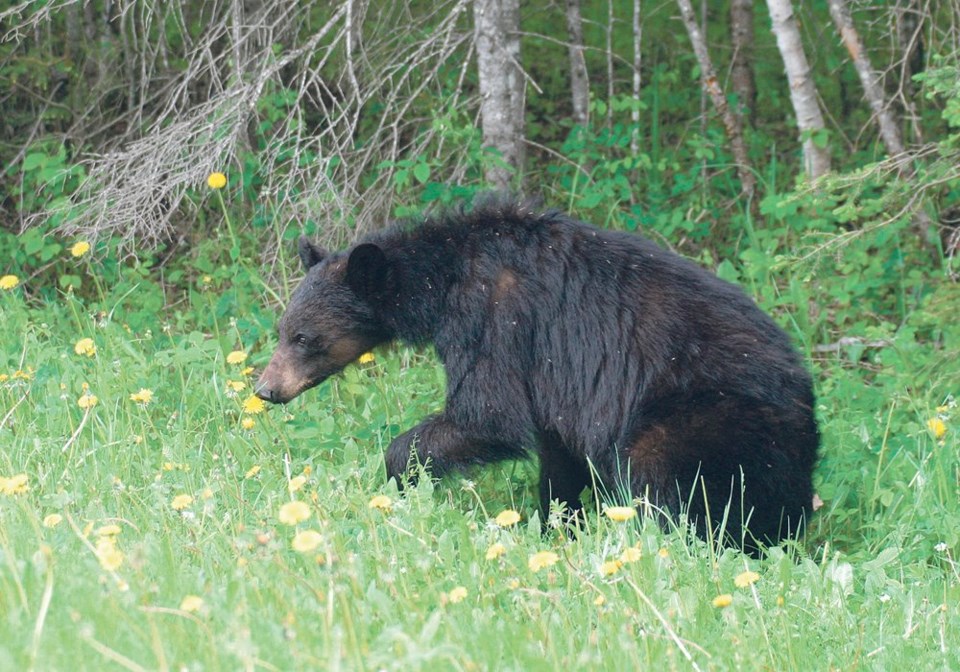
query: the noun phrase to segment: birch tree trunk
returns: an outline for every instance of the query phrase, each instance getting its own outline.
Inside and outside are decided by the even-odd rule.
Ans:
[[[581,127],[586,127],[589,120],[589,85],[588,74],[585,61],[580,0],[566,0],[566,16],[570,44],[569,48],[571,83],[571,91],[574,123]]]
[[[753,118],[755,106],[755,87],[752,63],[753,57],[754,26],[753,15],[753,0],[731,0],[730,9],[730,26],[731,40],[734,50],[731,65],[731,82],[733,90],[737,95],[741,110],[746,109],[749,118]]]
[[[512,175],[521,171],[523,163],[523,119],[524,107],[522,74],[519,67],[520,46],[519,37],[519,0],[474,0],[476,44],[481,102],[481,123],[484,146],[498,150],[501,159],[487,163],[485,171],[485,180],[502,191],[510,187]]]
[[[873,68],[866,53],[861,39],[854,26],[845,0],[830,0],[829,5],[830,14],[839,32],[844,45],[851,57],[857,72],[867,100],[872,110],[879,127],[881,137],[888,154],[892,156],[904,153],[904,148],[899,127],[889,107],[884,100],[884,93],[880,83],[881,76]]]
[[[607,125],[608,129],[612,129],[613,125],[613,100],[615,91],[614,86],[614,59],[615,55],[613,49],[614,13],[614,7],[613,0],[608,0],[607,5],[608,14],[607,18],[606,37],[607,73]]]
[[[810,75],[810,68],[803,49],[800,33],[790,0],[767,0],[773,30],[784,64],[790,88],[790,96],[801,135],[806,136],[802,143],[805,169],[808,176],[813,180],[830,171],[830,158],[828,149],[817,145],[814,141],[812,135],[825,129],[823,118],[818,104],[814,83]]]
[[[755,189],[755,177],[750,167],[744,142],[740,119],[730,108],[724,95],[708,52],[705,40],[698,24],[690,0],[677,0],[678,5],[700,67],[702,84],[721,117],[727,133],[741,182],[741,190],[746,195],[751,196]]]
[[[633,64],[632,93],[634,106],[631,112],[631,119],[633,126],[633,130],[631,134],[631,152],[634,157],[639,153],[639,131],[640,109],[641,77],[642,53],[641,54],[642,34],[641,7],[641,0],[633,0],[633,21],[632,25],[633,41]]]

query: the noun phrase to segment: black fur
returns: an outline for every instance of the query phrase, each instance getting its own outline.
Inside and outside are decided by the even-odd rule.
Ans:
[[[728,504],[727,540],[755,551],[756,541],[775,542],[797,531],[812,500],[811,476],[819,442],[811,380],[784,332],[735,286],[639,236],[596,229],[556,212],[535,212],[522,205],[492,201],[469,213],[428,220],[417,226],[401,224],[369,237],[351,251],[329,255],[312,267],[283,317],[348,334],[354,328],[380,339],[433,344],[447,371],[446,410],[393,440],[386,457],[388,478],[406,474],[411,450],[438,476],[473,465],[537,453],[541,464],[541,502],[545,510],[554,498],[576,510],[592,466],[608,492],[627,490],[672,513],[685,509],[703,536],[708,512],[715,530]],[[317,297],[349,291],[362,308],[362,321]],[[261,380],[263,397],[276,400],[268,383]]]

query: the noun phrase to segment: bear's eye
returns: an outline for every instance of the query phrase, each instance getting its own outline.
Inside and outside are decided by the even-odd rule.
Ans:
[[[293,340],[296,345],[303,346],[307,344],[308,338],[303,334],[297,334]]]

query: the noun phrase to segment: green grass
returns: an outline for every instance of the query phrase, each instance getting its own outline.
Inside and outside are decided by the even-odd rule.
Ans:
[[[150,321],[136,310],[153,292],[146,283],[88,304],[68,294],[44,303],[26,298],[22,287],[0,293],[5,336],[0,347],[0,477],[26,474],[27,492],[0,494],[0,669],[370,670],[741,669],[960,669],[960,588],[959,413],[947,396],[958,391],[958,325],[944,321],[938,349],[901,332],[864,367],[858,351],[817,363],[825,453],[816,479],[824,503],[802,544],[757,561],[639,519],[620,524],[602,516],[595,502],[584,533],[572,541],[561,530],[542,536],[531,464],[506,464],[420,486],[400,496],[384,480],[382,454],[391,437],[442,405],[443,372],[431,355],[396,347],[376,352],[376,362],[355,366],[289,405],[245,416],[251,380],[242,370],[269,357],[269,314],[251,327],[240,318],[265,302],[255,294],[212,327],[209,320],[223,294],[209,287]],[[294,527],[280,522],[280,507],[293,499],[308,504],[310,516]],[[299,553],[290,544],[305,529],[321,534],[317,548]],[[641,553],[606,577],[600,568],[630,547]],[[533,572],[528,559],[540,550],[556,552],[557,564]],[[492,520],[505,508],[520,511],[521,523],[501,529]],[[946,433],[938,441],[926,424],[942,405]],[[94,339],[96,355],[77,355],[73,346],[84,336]],[[77,405],[85,384],[98,401],[86,412]],[[250,352],[245,364],[227,364],[226,355],[235,348]],[[129,398],[143,387],[155,394],[146,406]],[[368,506],[377,494],[391,498],[389,511]],[[749,569],[759,578],[739,588],[735,579]],[[227,381],[246,381],[247,389],[231,395]],[[506,547],[500,558],[486,559],[494,542]],[[714,607],[714,597],[732,595],[729,606]],[[181,494],[192,498],[181,511],[172,505]],[[106,538],[100,528],[115,524],[120,532]]]

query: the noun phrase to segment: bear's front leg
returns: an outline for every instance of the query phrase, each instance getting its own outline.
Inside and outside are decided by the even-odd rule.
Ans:
[[[398,485],[402,485],[403,475],[412,480],[416,463],[411,461],[411,455],[415,455],[417,462],[424,465],[433,476],[440,477],[450,472],[463,470],[468,466],[524,457],[525,453],[520,446],[488,437],[481,437],[478,433],[458,426],[442,415],[437,415],[426,419],[415,427],[395,438],[387,450],[386,458],[387,478],[397,478]]]

